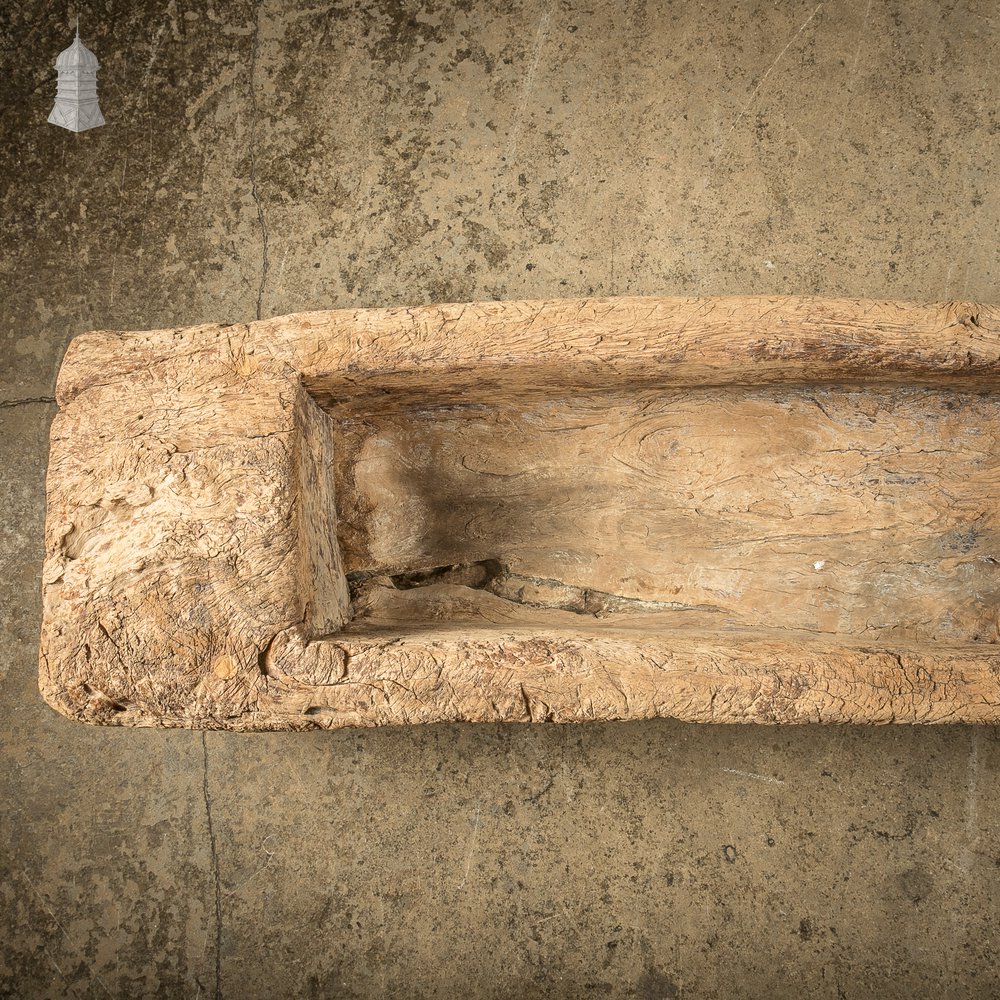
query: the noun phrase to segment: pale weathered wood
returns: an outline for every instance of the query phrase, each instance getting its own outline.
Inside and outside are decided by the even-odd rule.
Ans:
[[[744,298],[495,303],[304,314],[239,326],[83,335],[72,342],[60,373],[50,461],[40,683],[45,699],[69,716],[112,724],[268,729],[458,720],[523,721],[676,717],[693,721],[994,722],[1000,718],[1000,525],[996,508],[1000,487],[1000,313],[981,305]]]

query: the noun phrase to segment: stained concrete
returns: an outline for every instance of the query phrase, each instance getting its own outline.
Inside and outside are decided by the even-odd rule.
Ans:
[[[926,299],[998,299],[1000,23],[993,0],[833,0],[738,4],[613,2],[435,3],[94,3],[79,7],[82,37],[98,54],[106,127],[77,136],[44,123],[55,91],[52,60],[70,40],[71,9],[31,0],[0,10],[0,616],[6,653],[0,672],[0,995],[15,997],[729,997],[988,997],[1000,992],[994,949],[1000,927],[1000,743],[991,729],[699,727],[664,721],[625,725],[464,727],[252,736],[92,729],[60,719],[40,702],[35,686],[46,438],[56,369],[69,338],[90,328],[145,328],[248,319],[306,309],[452,300],[645,293],[798,293]]]

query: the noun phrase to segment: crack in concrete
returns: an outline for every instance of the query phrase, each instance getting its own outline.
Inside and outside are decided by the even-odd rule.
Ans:
[[[256,298],[256,317],[259,321],[262,317],[263,304],[269,267],[269,238],[262,198],[257,183],[256,156],[256,144],[259,117],[255,86],[255,77],[259,43],[260,21],[260,6],[258,8],[253,37],[249,70],[249,89],[251,117],[249,151],[251,193],[256,206],[258,219],[262,236],[262,248],[261,275]]]
[[[203,764],[203,795],[205,807],[214,882],[215,912],[215,985],[214,994],[215,1000],[222,1000],[221,983],[221,949],[223,925],[222,921],[221,882],[216,838],[213,824],[211,798],[209,790],[208,771],[208,754],[206,733],[202,731]]]
[[[46,397],[32,397],[19,399],[0,401],[0,409],[8,408],[12,408],[17,406],[33,404],[46,404],[55,402],[54,397]]]

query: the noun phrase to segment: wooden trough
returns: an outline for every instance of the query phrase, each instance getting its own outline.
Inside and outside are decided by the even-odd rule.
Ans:
[[[242,325],[83,335],[72,341],[60,371],[49,466],[40,685],[47,702],[70,717],[104,724],[256,730],[466,721],[574,721],[670,717],[699,722],[996,722],[1000,717],[1000,410],[1000,310],[970,303],[932,305],[792,298],[623,298],[454,305],[299,314]]]

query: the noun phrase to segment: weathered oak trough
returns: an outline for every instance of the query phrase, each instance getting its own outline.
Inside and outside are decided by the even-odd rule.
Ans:
[[[49,467],[40,688],[51,706],[72,717],[98,723],[249,730],[469,721],[581,721],[669,716],[702,722],[995,722],[1000,720],[1000,310],[968,303],[931,305],[789,298],[631,299],[452,305],[300,314],[243,325],[83,335],[72,342],[60,372]]]

